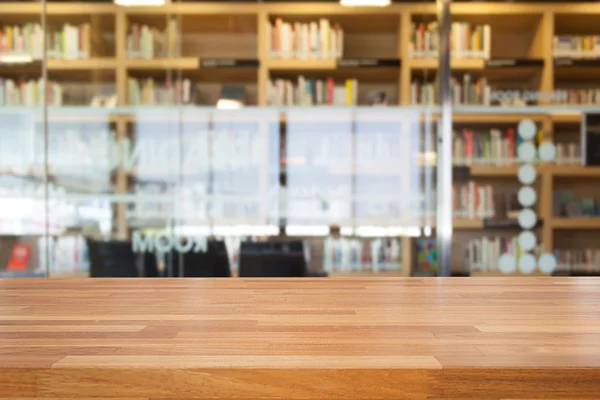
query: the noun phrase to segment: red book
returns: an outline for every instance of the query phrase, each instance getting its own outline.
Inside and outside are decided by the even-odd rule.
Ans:
[[[279,53],[279,57],[280,56],[283,49],[282,40],[282,27],[283,21],[279,18],[278,17],[275,21],[275,25],[276,37],[277,39],[275,43],[276,43],[276,49]]]
[[[465,141],[465,155],[467,160],[467,164],[470,165],[472,164],[474,153],[474,132],[472,131],[467,130],[463,130],[463,134]]]
[[[12,271],[19,271],[26,270],[28,265],[29,260],[31,251],[31,246],[28,244],[16,244],[13,248],[11,254],[7,267],[7,270]]]
[[[327,77],[327,104],[331,105],[333,104],[333,100],[334,84],[333,78],[329,77],[328,79]]]
[[[508,128],[506,132],[506,138],[508,139],[509,147],[509,153],[508,155],[511,160],[514,160],[516,153],[516,142],[515,144],[516,137],[515,130],[511,128]]]

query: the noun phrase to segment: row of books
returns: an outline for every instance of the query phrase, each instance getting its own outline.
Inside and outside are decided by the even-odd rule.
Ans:
[[[555,165],[582,165],[582,158],[581,145],[577,143],[570,143],[568,144],[560,143],[556,145],[556,152]]]
[[[490,271],[497,270],[499,266],[499,260],[502,255],[507,253],[513,255],[517,261],[525,252],[519,245],[518,241],[518,237],[483,237],[471,240],[467,246],[465,255],[467,267],[472,271],[476,270],[481,271]],[[542,247],[538,246],[532,253],[537,258],[542,252]]]
[[[187,79],[182,80],[178,79],[174,81],[167,79],[163,82],[158,82],[151,78],[141,80],[130,78],[128,80],[128,101],[130,105],[158,105],[181,104],[188,104],[193,103],[194,91],[191,81]]]
[[[453,185],[453,217],[458,218],[474,219],[493,218],[495,214],[494,189],[491,185],[479,185],[473,181],[470,181],[464,185]]]
[[[90,57],[91,49],[91,35],[89,22],[78,25],[65,24],[61,27],[57,29],[49,29],[47,36],[48,43],[47,52],[47,57],[51,58],[68,59],[81,59]],[[0,55],[4,54],[17,55],[27,55],[37,60],[41,60],[44,56],[43,46],[44,40],[44,33],[42,27],[39,23],[29,23],[21,26],[5,26],[0,32]]]
[[[559,249],[554,251],[555,258],[557,262],[557,270],[564,272],[577,272],[600,273],[600,249],[567,250],[563,249]]]
[[[273,23],[268,22],[266,28],[267,46],[268,56],[272,58],[279,58],[288,59],[292,58],[301,59],[323,59],[342,58],[343,54],[344,38],[344,34],[342,28],[337,24],[331,22],[327,19],[321,19],[307,23],[295,22],[285,22],[278,17]]]
[[[576,35],[560,35],[554,37],[553,44],[553,54],[555,58],[595,58],[600,56],[600,36],[596,35],[574,36]]]
[[[370,240],[364,239],[336,238],[326,238],[324,245],[324,261],[323,266],[325,271],[330,272],[346,272],[399,270],[401,267],[401,248],[399,239],[374,239]]]
[[[557,217],[595,217],[600,216],[600,203],[592,197],[577,198],[573,192],[568,190],[560,190],[554,192],[553,205],[553,214]]]
[[[0,79],[0,106],[34,106],[44,104],[44,81],[41,77],[39,80],[32,80],[26,81],[22,80]],[[54,82],[48,82],[46,91],[47,95],[46,101],[47,105],[56,106],[61,106],[63,103],[63,86]]]
[[[180,32],[177,20],[173,18],[169,18],[164,31],[145,25],[132,24],[126,40],[126,49],[128,58],[136,58],[151,59],[155,57],[161,57],[176,56],[180,54],[179,42]]]
[[[462,81],[462,85],[454,76],[451,80],[451,94],[453,105],[491,105],[491,88],[485,77],[475,79],[469,74],[464,74]],[[412,105],[437,105],[438,95],[437,83],[428,83],[413,81],[410,88],[410,100]]]
[[[302,76],[299,76],[295,85],[291,80],[279,79],[270,81],[268,85],[268,93],[269,105],[281,106],[298,105],[358,105],[358,81],[355,79],[348,79],[342,84],[336,83],[333,78],[319,79],[307,79]]]
[[[453,132],[453,164],[457,166],[486,165],[511,165],[517,162],[516,154],[517,136],[514,129],[510,128],[503,133],[500,129],[492,129],[487,133],[477,134],[473,131],[468,129],[464,129],[460,132]]]
[[[600,105],[600,88],[589,88],[587,89],[557,89],[554,91],[557,98],[562,100],[557,104],[572,105]]]
[[[459,58],[476,58],[489,59],[491,52],[491,29],[489,25],[481,25],[459,22],[454,22],[451,27],[450,44],[452,57]],[[413,24],[411,28],[411,49],[412,57],[417,58],[428,58],[437,57],[439,50],[439,37],[438,26],[436,22]]]

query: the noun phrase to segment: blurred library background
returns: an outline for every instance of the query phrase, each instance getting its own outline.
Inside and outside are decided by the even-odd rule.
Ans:
[[[380,0],[225,2],[140,0],[84,2],[0,2],[0,277],[290,277],[501,276],[600,275],[600,3],[596,2],[452,2],[450,30],[441,32],[435,1],[393,1]],[[440,152],[444,117],[449,110],[451,124],[445,142],[449,158]],[[448,245],[447,265],[441,266],[440,246]],[[449,75],[442,95],[439,77]],[[451,53],[444,63],[444,47]]]

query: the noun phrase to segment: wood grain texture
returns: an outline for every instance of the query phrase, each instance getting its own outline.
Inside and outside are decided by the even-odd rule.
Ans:
[[[153,399],[263,398],[270,399],[388,398],[393,399],[597,399],[600,388],[600,278],[532,278],[414,279],[390,278],[386,279],[170,279],[0,280],[0,399],[65,399],[84,398],[132,400]]]

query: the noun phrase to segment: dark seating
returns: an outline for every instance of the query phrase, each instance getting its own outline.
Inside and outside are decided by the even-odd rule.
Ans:
[[[90,257],[90,277],[138,277],[138,272],[136,258],[131,247],[131,242],[127,241],[96,241],[91,239],[87,239],[88,252]]]
[[[240,277],[303,277],[307,276],[307,267],[304,252],[303,242],[299,241],[292,241],[290,242],[246,242],[242,243],[240,253]]]
[[[184,277],[231,277],[231,272],[229,260],[226,247],[224,241],[211,240],[207,244],[207,252],[187,252],[182,255],[178,252],[174,251],[166,255],[165,264],[165,268],[163,271],[163,277],[178,277],[182,276],[182,271]]]

